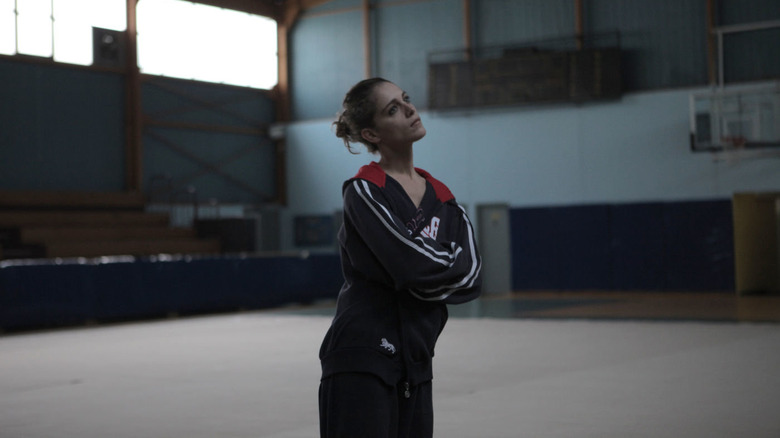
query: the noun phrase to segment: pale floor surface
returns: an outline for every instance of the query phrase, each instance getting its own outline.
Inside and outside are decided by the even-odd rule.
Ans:
[[[492,319],[488,318],[451,319],[439,342],[435,362],[434,396],[437,438],[576,437],[778,438],[780,429],[780,325],[763,323]],[[317,350],[330,321],[328,317],[281,314],[273,311],[236,314],[3,336],[0,340],[0,438],[223,438],[242,437],[301,438],[318,436],[317,394],[319,373]]]

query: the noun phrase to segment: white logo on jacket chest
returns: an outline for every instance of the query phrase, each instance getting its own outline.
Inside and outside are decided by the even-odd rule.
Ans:
[[[382,347],[389,351],[391,354],[395,354],[396,350],[394,346],[394,345],[389,342],[388,342],[386,338],[382,338],[381,341],[380,347]]]
[[[436,239],[438,232],[440,221],[439,217],[434,216],[431,220],[430,224],[425,227],[421,232],[422,235],[429,238]]]

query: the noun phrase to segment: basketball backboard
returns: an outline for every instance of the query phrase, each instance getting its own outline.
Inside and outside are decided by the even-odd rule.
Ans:
[[[690,94],[690,134],[692,151],[722,151],[753,148],[780,147],[780,84],[769,86],[731,89],[717,88],[709,91]]]

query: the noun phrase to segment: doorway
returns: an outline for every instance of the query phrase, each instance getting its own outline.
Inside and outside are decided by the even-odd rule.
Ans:
[[[479,245],[483,263],[482,267],[483,289],[484,294],[505,294],[511,292],[511,266],[509,212],[509,207],[505,204],[486,204],[477,206],[478,233]]]

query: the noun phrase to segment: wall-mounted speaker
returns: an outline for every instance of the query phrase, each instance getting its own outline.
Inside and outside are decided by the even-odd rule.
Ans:
[[[126,54],[125,41],[125,36],[123,31],[112,30],[93,27],[93,65],[98,66],[119,68],[124,67]]]

